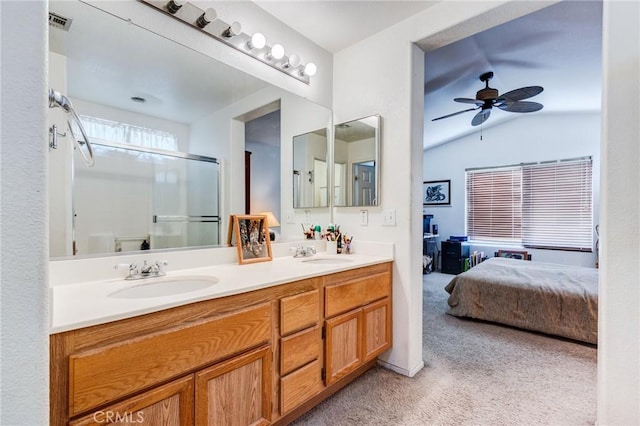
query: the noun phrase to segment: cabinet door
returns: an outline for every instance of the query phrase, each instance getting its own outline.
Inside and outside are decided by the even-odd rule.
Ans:
[[[185,426],[194,424],[194,392],[193,375],[183,378],[153,389],[139,395],[110,406],[74,421],[69,422],[69,426],[107,425],[112,424],[120,426],[126,425],[149,426],[163,425],[168,426]]]
[[[325,363],[326,373],[326,384],[328,385],[335,382],[359,367],[363,362],[363,358],[361,341],[362,331],[362,309],[357,309],[325,321],[326,322]]]
[[[384,351],[391,347],[391,307],[390,298],[386,298],[382,300],[368,305],[363,308],[363,340],[362,344],[364,353],[364,363],[375,358]]]
[[[272,374],[271,357],[271,346],[264,346],[245,354],[230,359],[196,373],[196,405],[195,416],[197,425],[225,425],[232,426],[265,425],[270,423],[271,415],[271,378]]]

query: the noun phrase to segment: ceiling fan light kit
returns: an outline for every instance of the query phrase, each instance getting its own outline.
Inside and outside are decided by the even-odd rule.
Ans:
[[[458,115],[469,111],[480,110],[474,117],[471,122],[472,126],[477,126],[483,124],[489,117],[494,106],[506,112],[526,113],[538,111],[544,107],[540,103],[522,100],[535,96],[543,91],[543,87],[539,86],[532,86],[524,87],[507,92],[500,96],[497,89],[489,87],[489,80],[493,79],[494,73],[490,71],[479,76],[479,80],[485,83],[485,87],[479,90],[476,94],[475,99],[467,98],[454,98],[454,102],[473,104],[477,107],[467,109],[443,116],[432,119],[434,121]]]

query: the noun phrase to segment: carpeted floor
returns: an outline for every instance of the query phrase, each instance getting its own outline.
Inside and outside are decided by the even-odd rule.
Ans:
[[[424,275],[423,355],[426,366],[415,377],[409,378],[379,367],[373,369],[296,421],[295,425],[475,425],[592,425],[596,421],[596,347],[492,324],[460,319],[445,314],[447,294],[443,288],[453,276],[436,273]]]

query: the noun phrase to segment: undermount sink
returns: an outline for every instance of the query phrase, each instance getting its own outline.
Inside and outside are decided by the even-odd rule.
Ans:
[[[337,256],[335,257],[322,257],[312,258],[303,260],[301,261],[305,263],[326,264],[338,264],[349,263],[354,260],[343,257]]]
[[[217,278],[205,276],[186,276],[184,277],[161,278],[145,280],[109,294],[110,297],[128,299],[161,297],[191,292],[203,289],[212,286],[218,282]]]

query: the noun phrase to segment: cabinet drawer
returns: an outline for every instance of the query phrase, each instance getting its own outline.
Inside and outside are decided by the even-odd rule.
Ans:
[[[267,303],[227,315],[206,319],[189,325],[162,331],[95,349],[70,355],[69,360],[69,414],[73,416],[108,402],[222,359],[271,340],[271,306]]]
[[[390,295],[391,280],[389,271],[351,280],[337,285],[325,287],[325,316],[329,318],[334,316],[383,298]]]
[[[284,376],[294,370],[310,362],[319,358],[320,350],[320,328],[317,326],[311,329],[302,331],[293,335],[281,339],[281,343],[280,374]]]
[[[297,406],[318,393],[322,390],[322,385],[320,364],[317,360],[299,369],[288,375],[280,380],[281,396],[281,407],[282,413],[286,413]]]
[[[284,336],[311,326],[318,324],[319,318],[319,290],[314,290],[283,298],[280,301],[280,334]]]

